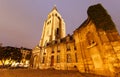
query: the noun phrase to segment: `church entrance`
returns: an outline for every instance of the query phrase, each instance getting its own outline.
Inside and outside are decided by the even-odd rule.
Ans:
[[[51,62],[50,66],[53,66],[54,64],[54,56],[51,56]]]

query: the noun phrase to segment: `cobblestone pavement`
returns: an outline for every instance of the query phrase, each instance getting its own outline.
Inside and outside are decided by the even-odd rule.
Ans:
[[[77,71],[66,71],[54,70],[48,69],[50,70],[42,70],[28,69],[0,69],[0,77],[104,77],[102,76],[90,74],[85,74],[84,72],[84,74]]]

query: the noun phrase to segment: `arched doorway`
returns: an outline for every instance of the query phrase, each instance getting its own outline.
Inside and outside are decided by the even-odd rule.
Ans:
[[[54,56],[51,56],[51,62],[50,66],[53,66],[54,64]]]

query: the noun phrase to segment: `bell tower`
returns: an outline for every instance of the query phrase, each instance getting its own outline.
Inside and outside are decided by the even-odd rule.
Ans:
[[[49,14],[48,14],[47,18],[44,22],[44,24],[41,38],[39,45],[39,46],[44,47],[42,46],[46,46],[47,43],[51,41],[59,39],[65,37],[66,34],[65,29],[65,23],[63,19],[57,9],[55,5]]]

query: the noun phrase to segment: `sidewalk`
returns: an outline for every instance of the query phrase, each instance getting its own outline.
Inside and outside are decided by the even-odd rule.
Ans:
[[[105,77],[103,76],[96,75],[92,74],[89,74],[81,73],[77,71],[70,71],[56,70],[50,70],[52,69],[46,70],[40,70],[36,69],[38,70],[32,69],[7,69],[5,70],[0,70],[0,77]]]

